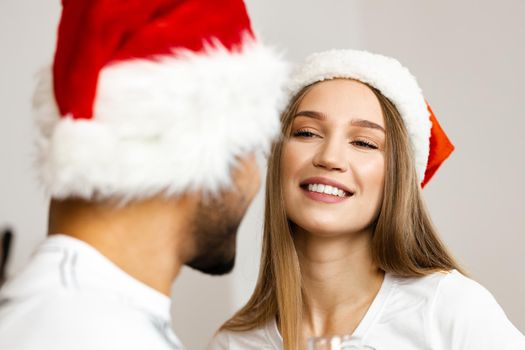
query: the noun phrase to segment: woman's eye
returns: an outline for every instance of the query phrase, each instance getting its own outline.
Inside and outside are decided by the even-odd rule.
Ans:
[[[300,137],[311,138],[317,136],[317,135],[310,131],[306,130],[298,130],[293,133],[294,138],[295,137]]]
[[[368,141],[362,140],[355,140],[350,143],[358,147],[372,149],[378,149],[378,147],[374,144]]]

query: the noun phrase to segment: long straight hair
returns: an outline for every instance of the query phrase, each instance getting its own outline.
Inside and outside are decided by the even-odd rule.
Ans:
[[[401,116],[393,104],[376,89],[369,86],[377,97],[381,106],[386,128],[386,138],[385,157],[386,173],[381,210],[375,223],[371,243],[371,254],[376,263],[383,271],[403,277],[423,276],[438,271],[448,271],[454,269],[462,270],[439,238],[422,199],[421,190],[415,169],[409,138]],[[273,318],[277,318],[285,350],[297,350],[300,338],[303,315],[303,287],[299,261],[293,239],[292,227],[286,215],[282,190],[281,163],[283,144],[289,136],[292,122],[301,101],[315,83],[302,89],[291,101],[281,118],[282,126],[282,136],[273,146],[269,157],[266,184],[265,215],[262,252],[258,280],[254,291],[247,304],[222,326],[220,330],[226,330],[242,332],[262,327]]]

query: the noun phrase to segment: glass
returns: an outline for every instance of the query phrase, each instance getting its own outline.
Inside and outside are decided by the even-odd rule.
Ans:
[[[364,345],[360,339],[347,335],[345,336],[317,337],[309,337],[307,342],[308,346],[308,350],[376,350],[372,346]]]

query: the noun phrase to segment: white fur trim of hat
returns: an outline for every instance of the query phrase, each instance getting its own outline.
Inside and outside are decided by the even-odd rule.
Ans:
[[[53,81],[50,68],[42,71],[34,98],[34,106],[38,131],[37,144],[37,162],[42,183],[53,198],[81,197],[86,199],[115,197],[125,201],[150,197],[160,193],[170,196],[183,192],[199,190],[214,193],[231,184],[230,174],[237,158],[251,152],[268,148],[279,131],[279,112],[282,108],[284,96],[283,86],[287,76],[287,66],[274,51],[258,43],[245,43],[242,52],[232,53],[219,47],[209,48],[205,53],[179,52],[176,58],[170,56],[154,60],[136,59],[110,65],[102,69],[94,106],[93,118],[86,120],[60,116],[53,95]]]

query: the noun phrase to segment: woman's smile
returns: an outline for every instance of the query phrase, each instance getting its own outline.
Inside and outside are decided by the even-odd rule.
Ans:
[[[354,195],[354,192],[336,181],[323,177],[311,177],[301,182],[300,187],[306,197],[316,201],[332,204],[333,203],[339,203],[347,200]]]

